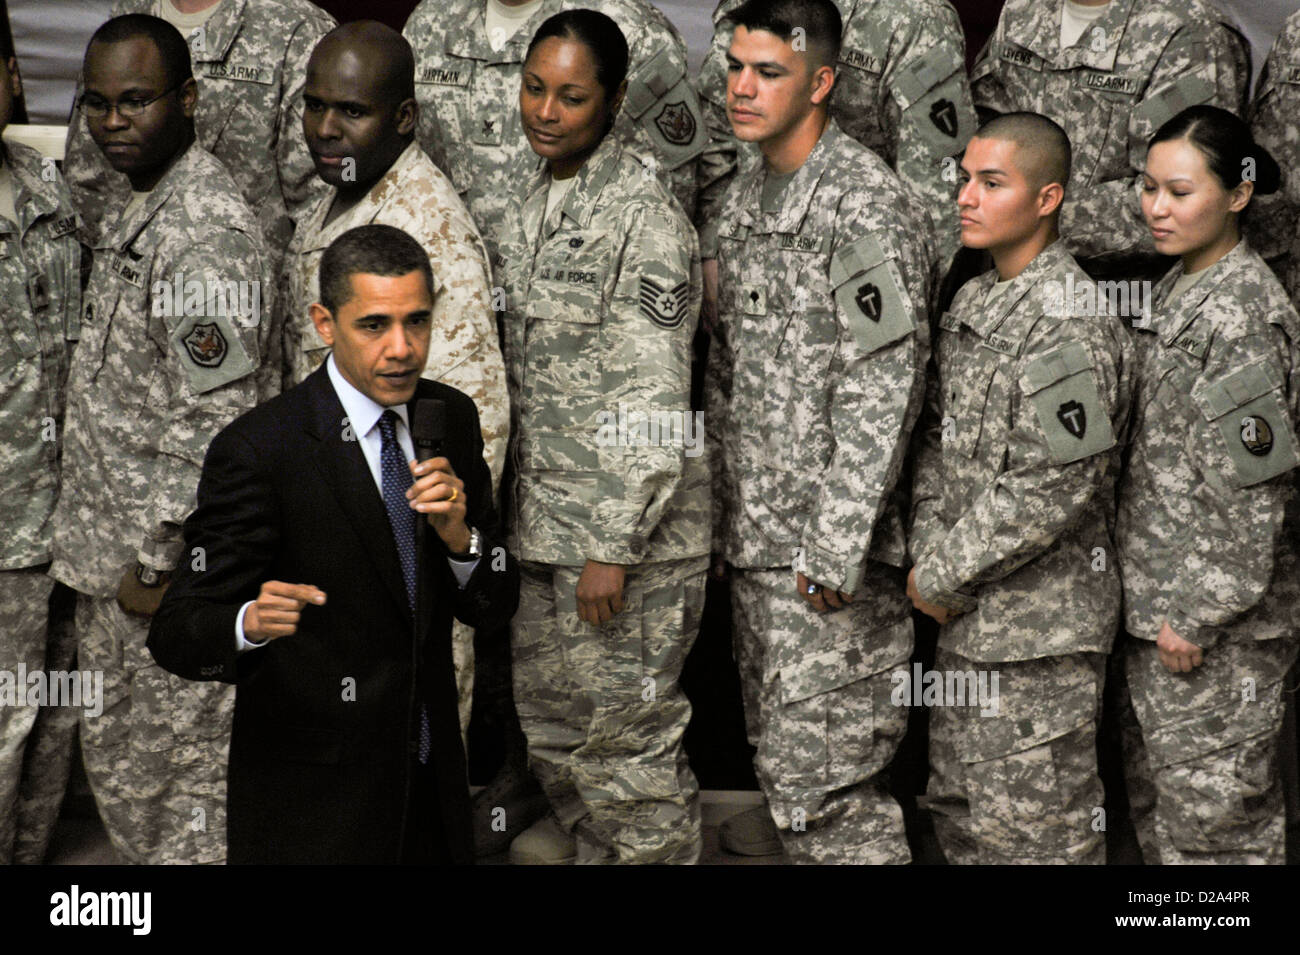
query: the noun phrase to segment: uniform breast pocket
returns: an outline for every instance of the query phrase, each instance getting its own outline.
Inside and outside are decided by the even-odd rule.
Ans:
[[[812,308],[790,317],[778,347],[775,363],[767,379],[766,418],[772,461],[784,469],[799,470],[812,459],[818,459],[819,448],[829,458],[829,432],[826,393],[830,387],[830,367],[837,346],[838,334],[835,312],[824,308]]]
[[[1098,89],[1088,84],[1103,82],[1118,82],[1124,78],[1113,79],[1103,74],[1087,74],[1076,82],[1073,91],[1079,114],[1090,117],[1087,135],[1072,137],[1071,143],[1073,150],[1071,180],[1075,183],[1085,184],[1114,177],[1115,173],[1128,168],[1128,128],[1137,97],[1120,91],[1106,91]]]
[[[263,67],[228,65],[228,69],[260,76],[262,80],[235,80],[208,76],[203,79],[196,124],[202,145],[222,161],[246,190],[251,183],[257,185],[259,193],[266,194],[276,187],[276,178],[249,174],[249,154],[265,157],[261,163],[271,164],[273,155],[270,145],[274,139],[275,118],[278,114],[278,86],[274,82],[274,71]],[[299,120],[292,128],[296,131],[301,128],[302,103],[290,104]],[[231,162],[237,156],[239,161]]]
[[[1009,376],[1000,362],[984,362],[965,370],[956,381],[950,382],[943,426],[943,443],[961,458],[981,462],[984,469],[995,475],[1001,468],[1006,449],[1009,426]]]
[[[0,383],[20,364],[38,357],[40,350],[35,328],[30,315],[25,307],[25,298],[17,302],[6,301],[0,303]]]
[[[529,327],[526,334],[526,384],[532,397],[549,396],[563,400],[564,396],[588,396],[602,394],[604,390],[602,344],[602,318],[600,296],[590,290],[580,289],[534,297],[527,305]]]

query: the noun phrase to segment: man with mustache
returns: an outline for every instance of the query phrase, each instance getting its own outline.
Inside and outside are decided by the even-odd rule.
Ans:
[[[374,224],[393,225],[415,238],[431,258],[435,281],[430,342],[422,376],[451,385],[471,397],[477,407],[494,494],[500,480],[509,426],[509,409],[504,368],[492,309],[505,303],[491,300],[490,269],[480,234],[451,183],[414,140],[419,108],[414,97],[414,60],[410,46],[396,31],[373,20],[343,24],[321,40],[309,60],[304,91],[303,135],[319,176],[331,188],[304,214],[287,256],[281,289],[284,385],[288,388],[304,380],[329,355],[329,346],[319,337],[309,317],[309,305],[319,300],[318,273],[321,258],[332,241],[356,226]],[[453,635],[463,730],[468,724],[473,668],[472,632],[457,623]]]
[[[222,161],[260,222],[273,272],[293,233],[295,220],[322,190],[298,131],[301,120],[301,91],[306,62],[317,41],[335,25],[333,18],[309,0],[114,0],[111,15],[148,14],[164,19],[180,32],[190,47],[200,96],[194,119],[198,143]],[[74,199],[90,233],[113,226],[105,210],[116,210],[129,196],[127,180],[102,158],[88,133],[83,113],[78,107],[70,121],[65,170]]]
[[[81,313],[80,336],[69,371],[61,490],[54,517],[52,577],[78,592],[75,620],[80,668],[103,673],[102,715],[83,710],[79,736],[87,775],[112,845],[127,861],[221,863],[225,856],[225,769],[234,693],[215,684],[191,687],[154,664],[145,647],[149,623],[178,564],[203,565],[204,553],[185,551],[180,526],[193,508],[203,456],[211,439],[231,420],[257,403],[256,375],[265,342],[259,307],[261,287],[270,282],[261,232],[235,181],[220,161],[196,143],[194,117],[198,95],[187,45],[178,31],[158,17],[132,15],[111,19],[96,32],[87,47],[79,105],[95,143],[115,170],[130,180],[131,200],[107,211]]]

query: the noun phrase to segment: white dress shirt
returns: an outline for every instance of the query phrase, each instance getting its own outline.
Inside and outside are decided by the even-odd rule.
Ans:
[[[407,462],[415,459],[414,446],[410,433],[406,405],[399,405],[388,408],[382,406],[350,384],[337,369],[334,356],[331,352],[326,364],[328,377],[342,405],[352,432],[356,435],[376,488],[382,499],[381,455],[382,451],[382,434],[378,423],[385,410],[393,410],[399,419],[394,428],[396,439]],[[449,557],[448,562],[459,586],[464,589],[478,563],[478,558],[459,560]],[[244,604],[237,615],[235,627],[237,648],[240,652],[266,645],[269,641],[254,643],[245,638],[243,627],[244,614],[255,600]],[[418,514],[416,518],[423,518],[427,515]]]

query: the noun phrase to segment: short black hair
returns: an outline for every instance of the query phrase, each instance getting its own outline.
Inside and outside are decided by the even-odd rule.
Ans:
[[[973,138],[1010,142],[1018,149],[1018,168],[1037,189],[1058,182],[1064,191],[1068,186],[1072,164],[1072,147],[1068,136],[1061,126],[1046,116],[1031,112],[1012,112],[996,116],[981,125]]]
[[[164,68],[166,89],[178,87],[193,76],[192,62],[188,42],[175,27],[163,19],[145,14],[128,14],[109,19],[96,30],[86,47],[86,58],[95,43],[112,44],[139,38],[149,39],[159,52]]]
[[[807,46],[807,52],[812,56],[816,66],[835,66],[839,57],[842,40],[842,18],[833,0],[747,0],[725,18],[737,26],[745,26],[749,31],[760,30],[772,33],[784,40],[792,40],[796,30],[802,30]]]
[[[328,52],[331,46],[338,45],[357,54],[373,54],[373,68],[379,73],[385,95],[395,104],[415,97],[415,58],[410,44],[402,34],[385,24],[374,20],[360,20],[340,24],[320,39],[313,50],[312,59],[322,50]]]
[[[625,36],[612,18],[595,10],[579,8],[564,11],[551,16],[541,24],[528,45],[525,60],[529,58],[541,40],[553,37],[573,39],[587,47],[596,65],[596,79],[604,91],[607,103],[611,102],[627,75],[629,59],[629,50]]]
[[[1255,141],[1249,125],[1236,115],[1219,107],[1199,105],[1185,109],[1163,124],[1148,142],[1148,149],[1159,143],[1186,138],[1205,158],[1207,166],[1226,190],[1235,189],[1244,179],[1244,171],[1253,165],[1254,179],[1253,194],[1266,195],[1276,192],[1281,186],[1281,171],[1274,157]]]
[[[434,279],[428,254],[414,238],[401,229],[381,224],[369,224],[348,230],[333,241],[323,254],[319,267],[320,304],[336,317],[338,308],[350,301],[353,295],[350,279],[355,273],[397,278],[419,270],[424,276],[431,300],[434,295]]]

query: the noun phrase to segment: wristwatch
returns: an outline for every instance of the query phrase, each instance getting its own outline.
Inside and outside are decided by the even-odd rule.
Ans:
[[[167,572],[157,570],[138,562],[135,569],[135,577],[143,586],[152,588],[158,586]]]
[[[470,527],[470,540],[468,551],[462,554],[451,554],[452,559],[467,560],[476,559],[482,556],[482,535],[478,529]]]

